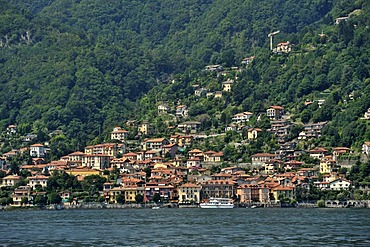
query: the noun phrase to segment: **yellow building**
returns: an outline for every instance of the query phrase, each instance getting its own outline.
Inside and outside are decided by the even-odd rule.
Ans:
[[[281,200],[278,198],[286,198],[295,199],[295,187],[293,186],[283,186],[279,185],[279,186],[272,188],[271,191],[273,195],[275,200]]]
[[[320,161],[320,173],[324,174],[325,173],[329,173],[327,174],[331,173],[336,166],[336,162],[333,160],[328,159],[324,159]]]
[[[102,172],[100,170],[88,168],[89,167],[84,167],[80,168],[75,168],[68,170],[66,170],[66,174],[67,173],[74,176],[82,176],[97,175],[101,175]]]
[[[138,128],[138,132],[144,135],[150,135],[153,131],[153,129],[151,125],[147,122],[143,122]]]
[[[31,188],[28,186],[21,186],[17,188],[16,188],[12,196],[13,202],[12,206],[19,207],[21,206],[25,206],[29,205],[29,201],[31,200]],[[27,198],[27,203],[24,205],[22,205],[22,200],[23,198]]]
[[[222,82],[222,85],[223,91],[230,92],[231,92],[232,86],[234,82],[234,80],[230,79],[226,80],[228,81]]]
[[[107,192],[105,194],[106,199],[110,200],[109,201],[109,203],[117,203],[117,199],[118,195],[123,194],[122,188],[116,187],[111,189]]]
[[[257,138],[260,132],[261,134],[262,130],[263,129],[257,128],[252,128],[248,129],[248,131],[247,136],[248,140],[253,140],[257,139]]]
[[[124,197],[126,203],[135,203],[136,201],[136,195],[140,194],[141,195],[144,197],[145,192],[144,187],[133,186],[130,186],[122,188],[122,190]]]
[[[179,202],[180,203],[191,203],[189,202],[199,203],[200,201],[200,196],[201,186],[195,184],[189,183],[187,183],[182,185],[178,188]]]
[[[2,182],[1,187],[5,187],[10,186],[8,187],[14,186],[19,182],[20,182],[22,178],[20,176],[16,175],[9,175],[5,177],[2,180]]]

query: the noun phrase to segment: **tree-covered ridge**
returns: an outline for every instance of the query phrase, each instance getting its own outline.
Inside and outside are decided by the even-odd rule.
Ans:
[[[216,122],[225,124],[220,118],[225,113],[229,121],[236,112],[251,111],[255,113],[263,113],[271,105],[283,105],[293,117],[293,121],[305,123],[312,122],[331,121],[324,130],[324,135],[316,144],[327,146],[354,146],[358,148],[370,137],[369,124],[365,121],[360,119],[370,106],[369,89],[369,33],[367,27],[369,23],[368,6],[358,9],[354,6],[347,7],[347,12],[342,11],[339,16],[350,16],[350,18],[335,25],[333,17],[329,24],[315,25],[305,28],[307,32],[295,34],[296,39],[293,51],[287,55],[274,55],[263,49],[259,49],[255,54],[253,62],[240,72],[231,72],[225,78],[207,73],[198,73],[184,76],[175,83],[162,89],[162,85],[153,90],[153,95],[144,101],[149,104],[158,99],[164,102],[177,102],[177,99],[189,106],[190,117],[207,116],[211,123]],[[200,98],[194,95],[193,85],[199,85],[209,91],[222,90],[221,83],[228,77],[237,78],[232,90],[231,94],[227,94],[224,100],[204,98]],[[307,106],[305,102],[316,102],[325,99],[325,106],[321,107],[316,103]],[[229,65],[223,60],[223,65]],[[154,115],[157,110],[153,108]]]
[[[238,0],[229,2],[220,0],[154,1],[73,1],[67,0],[9,1],[1,0],[0,31],[1,41],[10,43],[0,48],[0,94],[3,101],[0,105],[1,128],[13,123],[18,124],[23,134],[31,132],[43,134],[60,128],[66,136],[69,150],[81,149],[88,141],[99,142],[112,127],[130,118],[153,120],[160,123],[162,119],[156,117],[156,100],[169,101],[174,107],[179,100],[189,105],[191,118],[208,114],[215,125],[224,113],[229,118],[239,110],[262,112],[271,104],[282,104],[301,122],[334,120],[327,130],[328,136],[326,142],[330,144],[339,142],[346,146],[358,144],[368,136],[365,123],[356,120],[368,108],[369,48],[369,7],[365,1],[277,1]],[[224,78],[208,78],[200,71],[208,64],[222,64],[226,67],[239,66],[242,58],[253,54],[257,58],[240,74],[233,90],[224,100],[195,100],[191,85],[201,82],[210,89],[219,90],[220,84]],[[275,43],[288,40],[296,46],[290,55],[272,56],[268,49],[268,33],[277,30],[282,32],[274,38]],[[304,100],[316,100],[324,97],[328,107],[304,106]],[[349,15],[355,10],[361,10],[347,21],[334,25],[335,18]],[[353,91],[356,96],[353,102],[346,99]],[[150,91],[138,105],[134,103]]]

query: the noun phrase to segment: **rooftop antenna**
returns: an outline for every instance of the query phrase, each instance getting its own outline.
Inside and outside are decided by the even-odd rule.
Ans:
[[[270,39],[270,50],[273,50],[273,36],[281,32],[280,31],[280,30],[273,32],[268,34],[268,36]]]

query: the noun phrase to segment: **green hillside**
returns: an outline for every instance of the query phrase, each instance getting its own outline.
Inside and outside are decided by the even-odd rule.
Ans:
[[[366,0],[265,1],[249,0],[224,1],[220,0],[145,0],[141,1],[121,0],[104,1],[90,0],[0,0],[0,128],[5,129],[8,124],[17,124],[21,134],[38,133],[38,141],[48,140],[47,134],[57,129],[63,131],[66,139],[66,149],[61,153],[80,149],[88,143],[102,142],[114,125],[122,125],[127,119],[148,120],[156,126],[156,135],[162,135],[166,127],[176,123],[170,116],[157,116],[157,102],[165,102],[173,108],[180,103],[189,105],[189,120],[203,120],[205,131],[221,131],[227,124],[232,115],[240,111],[264,112],[271,105],[283,105],[297,123],[331,121],[319,142],[326,145],[358,146],[365,140],[370,140],[369,124],[359,119],[370,106],[370,53],[370,6]],[[192,85],[197,84],[212,90],[221,90],[219,83],[234,76],[238,78],[231,92],[221,99],[195,98]],[[274,38],[274,43],[289,41],[294,45],[291,54],[273,55],[269,49],[268,33],[281,30]],[[202,71],[208,64],[222,64],[225,68],[244,67],[242,71],[229,73],[222,78]],[[325,99],[325,107],[321,108],[315,103],[307,107],[303,102]],[[251,65],[246,66],[239,63],[247,56],[256,56]],[[335,25],[334,19],[349,15],[348,20]]]

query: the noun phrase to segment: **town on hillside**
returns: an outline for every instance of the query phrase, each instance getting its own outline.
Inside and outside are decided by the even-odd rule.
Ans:
[[[325,199],[324,206],[342,207],[347,206],[366,206],[363,200],[369,199],[369,186],[353,182],[349,177],[360,161],[369,163],[370,142],[364,142],[360,154],[346,147],[317,147],[305,150],[296,148],[300,142],[320,136],[325,122],[306,124],[295,141],[287,141],[286,137],[292,128],[292,124],[283,106],[272,106],[267,109],[265,115],[270,119],[270,128],[266,130],[248,127],[248,121],[253,115],[252,111],[237,113],[232,119],[233,125],[223,133],[208,136],[197,132],[201,123],[189,121],[178,124],[171,135],[159,137],[152,137],[152,125],[148,122],[128,121],[124,127],[117,126],[112,129],[109,142],[84,147],[84,152],[77,151],[54,160],[47,161],[51,149],[49,143],[31,143],[36,136],[31,134],[21,137],[26,147],[3,153],[0,159],[0,179],[1,194],[0,203],[3,207],[42,206],[48,204],[71,206],[94,202],[112,204],[166,203],[182,206],[196,205],[213,197],[233,199],[234,203],[245,206],[257,205],[267,207],[314,204]],[[200,142],[205,142],[209,138],[226,138],[229,131],[233,131],[243,137],[244,144],[256,142],[264,131],[270,132],[276,139],[278,146],[275,152],[261,152],[253,153],[249,162],[240,162],[229,157],[226,149],[216,150],[196,148]],[[4,135],[10,140],[17,135],[17,125],[9,125]],[[124,128],[133,129],[145,137],[141,141],[128,139],[131,133]],[[185,114],[185,105],[176,108],[176,114]]]
[[[83,150],[67,148],[63,130],[55,130],[49,133],[27,131],[25,126],[10,125],[1,133],[0,180],[0,206],[5,207],[24,207],[52,205],[71,207],[92,203],[100,203],[106,205],[140,205],[150,203],[183,206],[196,206],[213,198],[232,199],[235,204],[242,206],[278,207],[285,206],[369,207],[370,193],[370,141],[365,133],[363,143],[356,143],[356,148],[322,144],[335,143],[338,133],[329,132],[331,142],[319,142],[330,119],[326,110],[333,108],[334,103],[322,92],[303,99],[297,107],[259,102],[251,107],[238,104],[230,105],[230,96],[240,89],[239,75],[254,63],[256,56],[249,56],[240,61],[241,67],[226,68],[220,64],[208,64],[197,78],[183,91],[181,96],[162,93],[155,96],[155,101],[143,96],[143,113],[150,121],[135,119],[128,120],[110,130],[110,135],[102,142],[93,141],[94,145],[85,146]],[[294,53],[294,44],[288,41],[273,44],[273,37],[281,31],[269,33],[271,56],[282,57]],[[367,127],[370,119],[368,104],[357,118]],[[326,121],[316,121],[310,114],[319,108]],[[342,103],[356,100],[356,94],[351,92]],[[335,26],[345,22],[350,16],[335,19]],[[174,79],[169,84],[185,84]],[[318,36],[325,37],[323,32]]]

